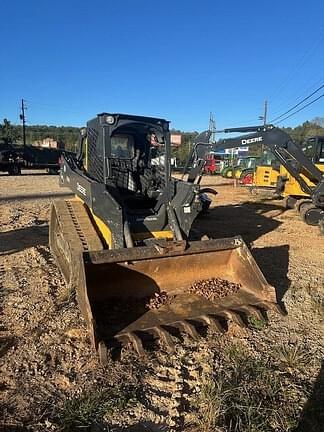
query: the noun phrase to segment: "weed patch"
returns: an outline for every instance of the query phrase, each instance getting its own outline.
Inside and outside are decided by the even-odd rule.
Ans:
[[[256,317],[252,315],[248,317],[248,321],[249,327],[255,330],[259,330],[260,331],[266,328],[268,324],[266,320],[264,319],[259,319]]]
[[[200,431],[207,432],[225,431],[230,432],[246,432],[289,431],[296,427],[299,414],[299,408],[296,399],[300,396],[298,383],[287,381],[280,371],[271,363],[269,358],[256,358],[239,345],[231,344],[219,356],[216,360],[217,366],[209,376],[203,377],[200,394],[195,403],[196,417],[196,423]]]
[[[115,411],[120,411],[133,405],[136,400],[136,389],[132,387],[126,387],[122,386],[118,387],[107,388],[103,390],[90,390],[77,397],[71,398],[66,401],[61,410],[58,423],[64,432],[68,432],[78,430],[83,430],[97,423],[103,422],[104,417],[106,421]]]

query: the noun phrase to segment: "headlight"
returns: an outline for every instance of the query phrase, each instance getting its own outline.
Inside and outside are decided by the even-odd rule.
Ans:
[[[107,124],[111,125],[114,124],[115,120],[116,119],[112,116],[110,115],[105,117],[107,118],[105,119]]]

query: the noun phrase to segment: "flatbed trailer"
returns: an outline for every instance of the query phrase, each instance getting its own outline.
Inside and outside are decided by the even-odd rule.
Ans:
[[[22,169],[47,169],[49,174],[58,174],[60,167],[60,159],[63,154],[72,154],[62,149],[39,148],[31,146],[19,146],[11,144],[0,144],[0,171],[4,172],[8,172],[9,175],[20,175]]]

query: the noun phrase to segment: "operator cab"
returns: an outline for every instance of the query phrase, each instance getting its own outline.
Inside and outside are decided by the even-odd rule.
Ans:
[[[307,139],[302,148],[303,151],[308,158],[315,164],[320,164],[324,163],[324,137],[322,136],[315,136],[317,137],[312,137]]]
[[[170,147],[169,138],[169,122],[162,119],[114,114],[103,113],[88,122],[86,132],[82,139],[81,145],[83,152],[82,163],[85,174],[91,178],[101,183],[105,183],[116,200],[122,203],[127,212],[145,212],[156,213],[161,205],[160,201],[170,177],[170,159],[168,151]]]

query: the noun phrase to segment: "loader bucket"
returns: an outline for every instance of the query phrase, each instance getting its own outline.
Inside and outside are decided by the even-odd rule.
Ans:
[[[85,252],[79,256],[79,262],[75,265],[77,297],[82,312],[86,320],[94,348],[98,350],[102,363],[106,362],[107,346],[131,343],[140,354],[143,350],[143,343],[148,339],[159,339],[168,349],[172,349],[173,341],[173,330],[188,333],[193,337],[197,337],[199,326],[212,326],[222,332],[228,319],[242,325],[250,314],[262,319],[265,311],[271,309],[280,311],[276,301],[275,289],[267,283],[246,245],[240,237],[233,238],[191,242],[185,248],[183,242],[172,242],[166,247],[150,246],[92,252]],[[217,285],[216,296],[208,289],[211,282]]]

